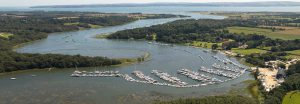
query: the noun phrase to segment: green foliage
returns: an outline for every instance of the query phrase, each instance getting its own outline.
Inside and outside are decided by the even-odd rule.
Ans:
[[[48,54],[43,55],[39,54],[21,54],[13,52],[0,52],[0,72],[7,72],[19,70],[23,70],[30,69],[39,68],[39,69],[55,67],[58,68],[72,68],[76,66],[79,67],[84,67],[101,66],[105,66],[121,64],[122,63],[118,60],[114,60],[103,57],[89,57],[77,55],[73,56],[68,55]]]
[[[231,96],[227,95],[229,96],[213,96],[202,98],[198,98],[182,99],[170,101],[160,102],[154,103],[157,104],[257,104],[257,102],[253,99],[248,97],[240,96]]]
[[[299,90],[297,91],[292,91],[286,94],[283,100],[282,104],[295,104],[300,103],[300,98],[299,100],[300,96],[300,91]]]
[[[266,53],[267,51],[259,49],[246,49],[232,48],[231,50],[236,53],[245,55],[256,54],[262,53]]]
[[[273,60],[286,60],[285,56],[287,56],[287,53],[283,52],[268,52],[266,53],[258,53],[247,55],[246,55],[245,59],[246,57],[246,62],[251,64],[256,65],[260,67],[266,67],[265,64],[265,62]]]
[[[211,46],[212,50],[216,50],[218,48],[218,44],[214,44]]]
[[[13,36],[13,34],[5,33],[0,33],[0,38],[6,38],[7,39],[11,36]]]

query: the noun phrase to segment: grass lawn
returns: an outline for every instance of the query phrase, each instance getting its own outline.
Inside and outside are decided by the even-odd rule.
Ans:
[[[7,33],[0,33],[0,37],[6,38],[10,38],[8,37],[13,36],[13,34]]]
[[[264,35],[268,37],[273,38],[273,39],[276,38],[287,40],[300,39],[300,28],[289,28],[285,30],[280,31],[278,30],[273,32],[271,29],[256,28],[246,27],[229,27],[226,29],[228,29],[230,33],[238,33],[253,34],[255,33],[260,35]]]
[[[98,39],[103,39],[107,38],[110,34],[99,34],[94,37]]]
[[[203,42],[199,41],[195,41],[191,43],[188,43],[188,45],[189,45],[197,47],[207,48],[211,49],[212,45],[214,44],[218,44],[219,48],[222,46],[222,43],[217,43]]]
[[[69,26],[74,25],[78,25],[79,23],[80,22],[76,22],[72,23],[64,23],[64,25]]]
[[[92,28],[101,28],[102,26],[90,24],[88,25]]]
[[[287,51],[285,52],[289,54],[289,55],[285,57],[289,59],[300,58],[300,50],[295,50],[293,51]]]
[[[64,23],[65,26],[70,26],[75,25],[76,26],[80,24],[80,22],[76,22],[72,23]],[[87,24],[92,28],[101,28],[102,26],[91,24]]]
[[[266,50],[267,51],[271,51],[271,48],[273,47],[259,47],[261,46],[257,47],[257,49]]]
[[[260,93],[259,86],[257,80],[247,80],[242,83],[248,84],[248,87],[247,88],[250,93],[251,94],[253,98],[257,99],[259,102],[263,102],[264,99],[261,92]]]
[[[300,91],[293,91],[288,93],[287,93],[284,98],[282,104],[299,104],[300,102]]]
[[[295,50],[293,51],[285,51],[288,53],[294,55],[299,55],[300,57],[300,50]]]
[[[294,55],[288,55],[284,57],[288,59],[292,59],[299,58],[300,60],[300,56]]]
[[[266,53],[267,51],[266,50],[256,49],[242,49],[236,48],[232,48],[231,51],[232,51],[239,54],[245,55],[249,55],[255,53]]]

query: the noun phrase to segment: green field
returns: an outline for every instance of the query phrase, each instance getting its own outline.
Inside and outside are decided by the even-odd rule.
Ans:
[[[80,22],[76,22],[72,23],[64,23],[64,25],[69,26],[74,25],[78,25],[79,23]]]
[[[6,38],[10,38],[8,37],[13,36],[13,34],[5,33],[0,33],[0,37]]]
[[[102,26],[90,24],[88,25],[92,28],[101,28]]]
[[[287,93],[284,98],[282,104],[300,104],[300,91],[294,91]]]
[[[222,46],[222,43],[217,43],[203,42],[199,41],[195,41],[191,43],[186,44],[188,45],[198,47],[207,48],[211,49],[212,45],[214,44],[218,44],[219,48]]]
[[[289,59],[300,58],[300,50],[295,50],[293,51],[287,51],[285,52],[289,54],[289,55],[285,57]]]
[[[281,31],[277,30],[273,32],[271,29],[256,28],[246,27],[229,27],[226,29],[228,29],[230,33],[237,33],[241,34],[239,33],[249,34],[253,34],[255,33],[260,35],[264,35],[271,38],[276,39],[276,38],[281,39],[287,40],[300,39],[300,29],[296,28],[294,29],[290,29]]]
[[[231,50],[236,53],[244,55],[249,55],[255,53],[266,53],[267,51],[266,50],[256,49],[242,49],[236,48],[232,48]]]
[[[288,53],[293,55],[297,55],[300,56],[300,50],[295,50],[293,51],[285,51]]]
[[[95,36],[95,38],[100,39],[105,39],[111,34],[99,34]]]
[[[73,23],[64,23],[64,25],[69,26],[75,25],[74,26],[81,24],[79,23],[81,22],[75,22]],[[91,24],[87,24],[92,28],[101,28],[102,26]]]

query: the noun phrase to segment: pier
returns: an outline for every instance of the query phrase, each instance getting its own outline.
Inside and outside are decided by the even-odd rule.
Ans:
[[[182,81],[176,77],[172,76],[167,73],[160,71],[156,70],[152,70],[152,73],[159,77],[160,78],[171,83],[172,83],[176,84],[175,87],[178,87],[187,85],[187,83]]]
[[[200,71],[207,72],[208,73],[217,75],[229,78],[233,78],[232,79],[237,77],[240,75],[238,74],[237,74],[226,72],[219,70],[210,69],[203,67],[202,67],[198,70]]]
[[[76,71],[78,70],[75,71],[69,76],[74,77],[119,77],[122,75],[117,71],[102,71],[104,72],[98,71],[89,72],[85,71]]]
[[[227,66],[223,66],[215,63],[212,65],[213,68],[218,69],[224,70],[236,73],[242,73],[242,70],[238,69],[231,68]]]
[[[149,76],[144,75],[141,71],[133,71],[133,73],[131,74],[133,74],[137,77],[150,83],[156,83],[158,82]]]
[[[178,73],[186,76],[194,80],[204,82],[216,83],[217,82],[224,82],[216,78],[212,78],[203,74],[201,74],[197,72],[192,71],[187,69],[180,69],[182,70],[178,70]]]

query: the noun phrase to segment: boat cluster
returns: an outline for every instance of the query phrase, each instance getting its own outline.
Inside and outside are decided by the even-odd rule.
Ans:
[[[123,74],[121,74],[117,71],[94,71],[90,72],[84,71],[79,71],[77,70],[75,71],[69,76],[74,77],[119,77]]]
[[[220,70],[215,69],[211,69],[203,67],[202,67],[198,70],[205,72],[212,74],[213,74],[225,77],[233,79],[239,77],[240,74],[238,74],[227,72]]]
[[[217,56],[212,56],[213,58],[220,62],[223,62],[225,64],[231,64],[231,61],[230,61],[223,59],[222,59]]]
[[[211,66],[216,69],[220,69],[233,72],[236,73],[242,73],[242,70],[238,69],[231,68],[227,66],[223,66],[215,63]]]
[[[131,74],[133,74],[139,78],[146,81],[150,83],[156,83],[157,81],[149,76],[144,75],[141,71],[133,71],[133,73]]]
[[[161,71],[155,70],[154,70],[151,72],[163,80],[167,81],[168,82],[170,83],[162,82],[162,83],[157,81],[152,78],[148,76],[146,76],[140,71],[135,71],[132,73],[140,79],[142,79],[142,81],[140,80],[133,79],[133,78],[126,74],[123,75],[124,78],[128,81],[134,82],[145,83],[156,85],[163,86],[167,86],[181,88],[187,88],[196,87],[205,86],[210,84],[214,84],[216,83],[212,81],[203,83],[201,84],[189,85],[185,82],[182,81],[176,77],[171,76],[167,73]]]
[[[159,82],[151,77],[144,74],[140,71],[134,71],[131,73],[139,79],[136,79],[127,74],[122,74],[117,71],[93,71],[89,72],[85,71],[80,71],[76,70],[69,76],[74,77],[119,77],[123,78],[128,81],[133,82],[142,83],[146,83],[155,85],[166,86],[184,88],[197,87],[220,83],[235,79],[242,75],[244,72],[239,73],[235,73],[228,71],[224,71],[224,70],[229,70],[226,66],[226,69],[219,67],[221,66],[216,64],[214,65],[216,69],[210,69],[203,67],[200,68],[199,71],[208,73],[221,76],[228,78],[229,79],[224,80],[220,80],[220,79],[208,76],[188,69],[184,69],[178,70],[178,74],[182,75],[187,76],[187,77],[200,82],[200,83],[192,85],[180,80],[180,79],[165,72],[157,70],[152,70],[151,74],[153,74],[164,81],[166,82]],[[219,70],[221,69],[225,69],[223,70]]]
[[[197,72],[192,71],[188,69],[180,69],[182,70],[178,70],[178,73],[186,76],[194,80],[204,82],[209,82],[213,83],[218,82],[223,82],[223,81],[216,78],[212,78],[203,74],[201,74]]]
[[[214,58],[218,61],[224,63],[225,65],[230,64],[231,64],[241,69],[247,69],[243,67],[236,63],[231,60],[227,59],[222,59],[217,56],[211,56]]]
[[[123,77],[125,80],[133,82],[137,82],[139,81],[133,78],[127,74],[123,74],[123,75],[120,76]]]
[[[148,44],[152,44],[165,46],[172,46],[174,44],[169,44],[156,42],[148,42]]]
[[[160,71],[156,70],[152,70],[152,74],[153,74],[162,79],[163,80],[167,81],[171,83],[173,83],[180,86],[184,86],[188,84],[187,83],[182,81],[178,78],[170,75],[167,73]]]

